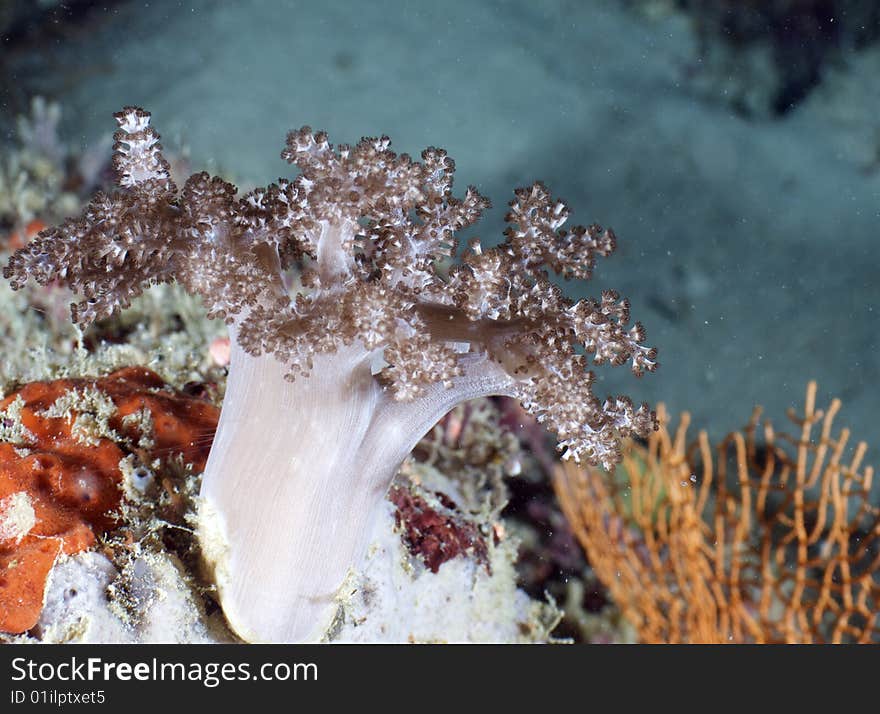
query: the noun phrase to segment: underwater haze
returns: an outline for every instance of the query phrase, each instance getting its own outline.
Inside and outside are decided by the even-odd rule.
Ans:
[[[572,208],[571,223],[611,226],[619,238],[616,254],[598,262],[592,281],[564,283],[564,290],[575,299],[613,288],[625,296],[659,354],[660,368],[634,384],[624,370],[598,369],[597,396],[622,392],[653,405],[662,400],[674,414],[685,409],[714,439],[746,423],[756,403],[781,427],[787,407],[800,407],[808,380],[818,380],[820,405],[837,395],[844,402],[839,420],[870,445],[866,461],[878,464],[877,376],[880,371],[880,288],[878,284],[880,215],[880,49],[870,3],[805,3],[802,17],[773,16],[773,2],[740,23],[728,1],[705,2],[701,11],[688,2],[603,0],[474,2],[470,0],[345,2],[151,0],[44,7],[8,21],[1,63],[3,122],[8,128],[38,94],[62,106],[61,134],[71,145],[94,146],[117,128],[111,115],[127,104],[147,108],[166,148],[186,149],[193,170],[211,169],[247,189],[291,174],[279,156],[287,131],[305,124],[327,131],[334,145],[387,133],[395,150],[417,156],[425,146],[442,146],[457,161],[456,196],[473,183],[494,205],[473,232],[490,245],[501,240],[506,206],[513,188],[541,180]]]

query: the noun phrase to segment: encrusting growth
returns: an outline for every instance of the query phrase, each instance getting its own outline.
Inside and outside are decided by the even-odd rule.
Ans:
[[[208,453],[203,437],[212,433],[219,411],[210,403],[170,390],[158,375],[145,368],[129,367],[96,379],[65,379],[28,383],[0,400],[0,633],[22,633],[35,625],[42,611],[47,577],[57,558],[63,553],[69,555],[91,548],[104,534],[120,526],[119,512],[123,497],[123,462],[138,463],[136,470],[152,480],[154,474],[149,467],[160,454],[180,454],[198,471],[204,468]]]
[[[460,200],[452,195],[454,163],[441,149],[426,148],[420,163],[391,151],[389,138],[364,138],[355,146],[329,144],[326,134],[305,127],[289,134],[283,155],[301,174],[237,197],[235,186],[205,173],[194,174],[177,190],[146,111],[131,106],[116,114],[115,161],[120,190],[95,196],[81,217],[42,232],[11,258],[3,273],[17,289],[30,277],[43,284],[58,280],[84,297],[72,307],[74,321],[83,326],[112,314],[152,284],[175,281],[203,298],[209,317],[223,318],[231,330],[231,369],[219,427],[203,482],[203,536],[214,557],[224,612],[237,633],[250,641],[318,639],[333,616],[335,594],[347,571],[362,556],[374,516],[396,470],[418,439],[454,404],[482,395],[512,395],[557,434],[563,457],[611,467],[620,460],[620,438],[650,433],[656,420],[646,405],[636,408],[626,397],[595,398],[589,363],[630,364],[636,375],[655,369],[656,351],[645,346],[641,324],[629,325],[629,303],[608,290],[597,300],[568,301],[546,275],[548,269],[566,278],[589,279],[596,257],[610,255],[616,243],[612,232],[595,225],[562,230],[570,211],[540,183],[515,191],[504,242],[486,250],[475,239],[447,274],[439,266],[456,255],[456,232],[474,223],[489,203],[471,186]]]

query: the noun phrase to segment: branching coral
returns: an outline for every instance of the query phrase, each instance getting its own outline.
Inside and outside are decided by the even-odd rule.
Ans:
[[[718,445],[715,459],[705,431],[691,447],[686,445],[687,413],[672,436],[667,430],[668,416],[659,408],[660,430],[649,437],[647,447],[631,444],[615,479],[595,469],[559,466],[554,480],[558,496],[594,568],[644,642],[876,642],[880,633],[880,511],[870,503],[872,468],[861,468],[867,445],[863,442],[846,458],[849,430],[831,431],[840,403],[836,398],[826,411],[815,409],[816,383],[809,383],[804,417],[790,416],[801,429],[798,437],[775,433],[770,423],[763,424],[763,442],[758,439],[760,409],[756,409],[745,433],[732,433]]]
[[[44,285],[56,279],[84,296],[71,310],[80,326],[108,316],[153,284],[175,281],[204,299],[209,316],[226,320],[231,336],[231,369],[220,423],[203,482],[203,537],[213,555],[225,614],[238,633],[248,640],[297,640],[318,638],[332,616],[336,589],[363,553],[370,524],[396,470],[420,437],[448,410],[462,401],[489,394],[513,396],[557,433],[564,458],[611,466],[620,459],[620,438],[647,434],[654,426],[654,413],[622,396],[598,401],[588,363],[630,364],[636,375],[655,368],[655,350],[645,347],[641,324],[629,325],[629,304],[612,291],[573,304],[547,277],[548,268],[566,278],[589,278],[596,258],[613,252],[614,234],[595,225],[562,230],[570,211],[539,183],[517,190],[507,218],[506,240],[489,250],[474,240],[447,276],[436,265],[456,254],[455,232],[474,223],[489,203],[470,186],[461,200],[452,195],[454,164],[442,149],[426,148],[420,163],[391,151],[388,137],[362,139],[356,146],[331,146],[325,134],[305,127],[289,134],[283,155],[301,174],[237,198],[235,186],[205,173],[193,174],[178,191],[146,111],[129,106],[117,114],[115,163],[120,191],[96,195],[82,216],[45,231],[11,258],[3,273],[17,289],[30,277]],[[288,285],[296,267],[301,287],[291,296]]]

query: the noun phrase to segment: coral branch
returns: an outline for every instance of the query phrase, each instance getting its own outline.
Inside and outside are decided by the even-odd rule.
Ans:
[[[788,414],[801,434],[776,433],[770,423],[759,424],[761,409],[756,408],[745,431],[730,434],[713,449],[704,430],[690,446],[685,442],[690,416],[685,412],[674,432],[664,408],[659,407],[660,429],[649,437],[646,447],[630,442],[621,467],[615,475],[567,464],[557,467],[553,483],[565,514],[588,555],[591,565],[645,642],[680,643],[760,643],[877,642],[880,638],[880,558],[880,510],[870,502],[872,468],[861,465],[868,446],[862,441],[846,456],[849,429],[834,433],[833,423],[841,402],[835,398],[825,411],[816,408],[816,382],[808,383],[803,417]]]

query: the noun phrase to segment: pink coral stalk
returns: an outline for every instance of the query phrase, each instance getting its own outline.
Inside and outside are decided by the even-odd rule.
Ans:
[[[31,276],[43,285],[56,278],[84,296],[73,308],[73,320],[82,325],[108,316],[150,285],[175,280],[204,299],[210,317],[223,318],[230,327],[231,368],[217,434],[203,479],[202,533],[206,552],[214,561],[222,605],[230,624],[245,640],[296,641],[319,639],[333,618],[338,590],[349,569],[360,562],[383,498],[400,463],[431,426],[457,403],[484,395],[511,395],[557,434],[563,457],[611,467],[620,460],[620,438],[646,434],[656,426],[653,412],[622,397],[596,400],[587,363],[631,364],[636,375],[655,368],[656,351],[645,346],[642,325],[629,326],[629,305],[610,290],[598,300],[568,301],[548,279],[547,268],[566,278],[588,279],[596,257],[614,251],[614,233],[594,225],[563,230],[569,211],[539,183],[517,190],[508,215],[505,241],[488,250],[474,240],[447,275],[437,266],[456,255],[455,233],[475,222],[489,203],[470,186],[462,199],[452,196],[453,162],[440,148],[425,149],[420,163],[391,151],[388,137],[363,139],[355,146],[330,146],[325,134],[305,127],[289,135],[283,157],[300,169],[300,175],[238,197],[234,186],[204,173],[194,174],[178,192],[146,111],[130,107],[117,114],[115,165],[121,190],[95,197],[82,216],[45,231],[11,258],[3,273],[18,288]],[[293,296],[287,287],[292,273],[300,279]]]

